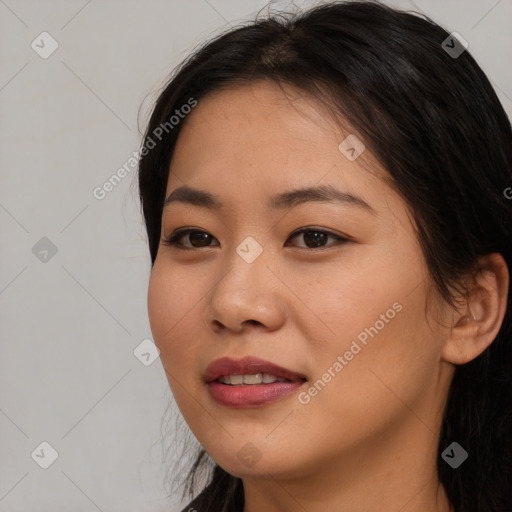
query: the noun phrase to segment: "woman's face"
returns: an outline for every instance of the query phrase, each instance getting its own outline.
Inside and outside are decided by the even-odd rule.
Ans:
[[[383,172],[365,150],[351,138],[337,130],[315,102],[290,88],[291,101],[271,82],[257,82],[212,93],[201,101],[184,122],[171,165],[165,197],[185,186],[209,194],[211,198],[181,194],[165,206],[162,218],[162,239],[170,238],[178,228],[189,227],[196,231],[174,239],[178,245],[160,244],[149,285],[148,302],[150,324],[175,399],[192,432],[214,460],[233,475],[248,478],[268,474],[294,477],[344,465],[340,472],[366,466],[378,459],[430,453],[435,460],[435,438],[453,368],[440,357],[448,330],[430,317],[426,308],[428,280],[425,263],[404,201],[382,179]],[[273,381],[286,373],[263,364],[236,365],[236,361],[250,356],[289,370],[288,380]],[[231,358],[235,363],[207,368],[219,358]],[[224,382],[212,381],[220,375],[234,375]],[[291,193],[306,188],[313,191]]]

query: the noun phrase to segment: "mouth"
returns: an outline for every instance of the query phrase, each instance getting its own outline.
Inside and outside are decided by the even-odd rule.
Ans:
[[[289,395],[304,385],[307,380],[304,375],[267,361],[252,357],[246,357],[239,360],[228,358],[223,358],[216,360],[209,365],[204,374],[204,381],[208,386],[211,397],[221,405],[233,408],[242,408],[259,407],[275,401]]]
[[[229,385],[247,385],[270,384],[277,382],[303,382],[307,380],[304,374],[298,373],[265,360],[252,357],[247,357],[237,360],[225,357],[214,361],[207,367],[204,376],[205,383],[216,381]]]
[[[223,375],[214,381],[231,386],[250,385],[267,384],[271,384],[277,382],[294,382],[293,380],[287,379],[283,377],[278,376],[267,373],[257,373],[253,374],[236,375],[238,374]]]

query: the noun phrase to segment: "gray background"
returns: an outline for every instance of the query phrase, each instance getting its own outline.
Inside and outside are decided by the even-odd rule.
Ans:
[[[46,1],[0,0],[0,166],[0,335],[0,511],[100,511],[133,512],[177,510],[179,499],[166,499],[165,476],[174,454],[162,455],[174,436],[175,407],[165,410],[172,399],[159,358],[146,367],[153,354],[135,357],[133,350],[152,334],[147,320],[146,297],[150,260],[137,198],[135,167],[102,201],[92,195],[139,148],[140,133],[160,84],[192,48],[243,18],[251,18],[268,2],[255,0]],[[469,49],[491,80],[509,116],[512,108],[511,33],[512,7],[511,0],[433,1],[388,1],[394,6],[421,11],[468,40]],[[51,40],[39,35],[46,30],[58,44],[57,50],[45,59],[30,46],[34,40],[40,52],[51,50]],[[46,440],[59,454],[48,470],[39,466],[51,460],[51,450],[39,444]],[[289,2],[272,2],[271,9],[289,6]],[[318,2],[294,2],[305,8]]]

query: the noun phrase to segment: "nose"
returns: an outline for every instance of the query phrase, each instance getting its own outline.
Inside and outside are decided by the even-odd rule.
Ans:
[[[204,313],[205,324],[216,333],[227,331],[234,333],[241,333],[247,330],[256,328],[266,331],[272,331],[278,329],[283,325],[285,318],[284,292],[282,284],[275,274],[276,270],[271,264],[272,255],[265,256],[265,251],[255,260],[249,263],[245,260],[235,251],[227,257],[221,272],[223,275],[214,286],[211,292],[211,298]]]

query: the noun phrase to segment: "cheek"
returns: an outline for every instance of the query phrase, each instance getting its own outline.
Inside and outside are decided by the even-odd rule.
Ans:
[[[205,292],[195,288],[198,281],[160,265],[156,261],[151,274],[148,290],[148,315],[154,341],[160,351],[160,358],[170,387],[177,404],[187,423],[201,415],[201,409],[197,407],[197,400],[201,393],[201,385],[194,370],[196,369],[198,356],[203,352],[200,345],[204,340],[204,335],[199,332],[204,329],[200,310],[204,307],[204,303],[201,299]]]
[[[180,369],[185,372],[186,367],[182,366],[195,354],[195,346],[201,344],[201,337],[198,333],[203,326],[202,318],[200,312],[204,306],[203,296],[205,292],[199,284],[199,280],[191,279],[189,275],[173,271],[171,268],[165,268],[156,261],[150,277],[148,292],[148,316],[154,340],[161,353],[161,358],[166,370],[179,373]]]
[[[166,262],[163,254],[156,260],[150,278],[148,290],[148,314],[154,341],[160,351],[160,358],[174,398],[185,420],[194,433],[204,440],[218,423],[210,425],[209,421],[215,414],[213,410],[205,417],[205,409],[213,407],[207,401],[207,389],[200,377],[200,373],[213,358],[211,350],[216,348],[216,344],[212,342],[214,335],[207,324],[206,314],[211,296],[212,288],[219,279],[218,274],[210,265],[176,265]],[[205,421],[208,426],[201,436]]]
[[[424,304],[425,290],[421,285],[411,294],[409,287],[392,286],[389,282],[387,287],[373,290],[365,298],[353,296],[341,302],[339,320],[332,326],[337,335],[316,353],[314,380],[302,402],[308,402],[310,416],[322,416],[333,430],[341,419],[344,425],[365,425],[365,429],[375,431],[401,417],[425,398],[427,391],[435,381],[442,336],[439,331],[431,330],[425,316]],[[353,435],[344,430],[343,435]]]
[[[329,334],[320,336],[306,322],[302,327],[311,343],[317,344],[312,352],[314,363],[312,396],[309,407],[317,408],[317,414],[325,416],[353,415],[353,422],[359,422],[361,409],[365,409],[370,416],[384,417],[404,406],[401,401],[408,403],[418,400],[424,388],[434,377],[439,358],[443,333],[432,324],[433,330],[427,321],[425,310],[426,281],[421,259],[409,250],[406,266],[402,263],[405,258],[398,247],[393,258],[388,255],[373,259],[373,266],[361,261],[339,270],[335,283],[323,277],[310,287],[310,305],[329,328]]]
[[[154,340],[158,347],[162,350],[162,343],[165,333],[173,324],[171,316],[176,312],[173,303],[175,299],[172,293],[172,288],[168,286],[165,274],[161,271],[157,260],[153,268],[149,281],[147,302],[148,310],[148,316]]]

